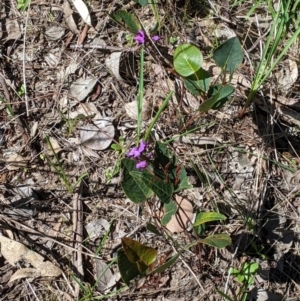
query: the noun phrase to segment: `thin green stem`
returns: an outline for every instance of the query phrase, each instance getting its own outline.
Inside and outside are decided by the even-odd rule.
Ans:
[[[149,126],[145,134],[144,139],[146,141],[148,139],[152,129],[160,116],[163,111],[167,105],[169,101],[173,94],[173,91],[171,91],[167,96],[164,101],[163,103],[154,117]]]
[[[137,146],[140,140],[141,127],[142,113],[143,98],[144,80],[144,46],[142,43],[140,54],[140,69],[139,80],[138,99],[138,107],[137,118],[138,116],[137,125]]]

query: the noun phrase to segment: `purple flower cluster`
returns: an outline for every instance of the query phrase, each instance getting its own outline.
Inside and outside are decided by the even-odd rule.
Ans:
[[[146,142],[141,140],[138,147],[134,147],[130,149],[130,151],[125,155],[128,157],[133,159],[137,159],[138,161],[136,165],[136,168],[139,169],[143,169],[147,167],[147,163],[146,160],[143,160],[143,155],[147,148],[147,144]]]
[[[136,35],[134,39],[135,39],[135,40],[138,45],[143,44],[144,44],[146,40],[146,36],[144,31],[143,30],[139,30],[137,35]],[[157,41],[161,38],[157,35],[154,36],[150,38],[152,39],[152,40],[156,42]]]

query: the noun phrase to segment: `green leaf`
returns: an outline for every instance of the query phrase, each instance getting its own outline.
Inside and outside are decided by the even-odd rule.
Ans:
[[[139,242],[129,238],[125,237],[124,236],[121,240],[123,249],[129,261],[133,263],[142,263],[149,267],[152,263],[154,263],[157,257],[157,253],[156,249],[147,246],[140,243]]]
[[[159,236],[162,236],[162,233],[158,230],[156,226],[151,223],[147,223],[146,228],[147,230]]]
[[[191,44],[182,44],[177,47],[175,51],[173,61],[176,72],[185,77],[189,76],[192,74],[197,72],[201,67],[203,61],[203,57],[201,51],[195,46]]]
[[[200,212],[197,216],[195,221],[193,225],[194,227],[197,226],[201,225],[201,224],[213,221],[221,220],[225,220],[226,218],[227,217],[217,212]]]
[[[142,173],[135,168],[136,163],[135,161],[130,159],[125,158],[121,160],[121,165],[123,169],[123,180],[121,184],[123,190],[125,194],[131,201],[135,203],[139,203],[143,202],[149,198],[153,193],[145,183],[141,181],[137,180],[137,178],[132,177],[131,172],[133,171],[137,172]]]
[[[209,90],[210,80],[210,75],[207,71],[202,68],[200,68],[197,72],[185,78],[184,77],[184,82],[187,89],[194,95],[200,95],[200,92],[206,92]]]
[[[180,191],[185,189],[189,189],[193,187],[190,183],[189,185],[189,183],[186,171],[183,165],[180,165],[179,173],[176,174],[176,178],[180,179],[179,180],[179,182],[178,186],[174,192],[175,193],[179,192]]]
[[[142,7],[147,5],[148,4],[148,0],[134,0],[134,1],[142,6]]]
[[[218,66],[232,74],[242,62],[243,60],[243,51],[238,38],[234,37],[229,39],[226,42],[221,45],[214,51],[213,58]]]
[[[233,94],[234,90],[235,90],[233,86],[229,85],[224,86],[221,84],[217,84],[219,85],[214,86],[209,89],[208,94],[209,99],[205,101],[199,106],[199,110],[202,112],[206,112],[211,109],[212,109],[216,110],[221,108],[225,103],[228,99],[231,94]]]
[[[152,271],[150,274],[159,273],[165,272],[164,271],[175,263],[179,257],[181,253],[178,253],[173,256],[166,262]]]
[[[255,262],[251,263],[249,263],[245,262],[242,266],[241,273],[245,274],[243,275],[247,275],[256,274],[258,272],[259,268],[259,264]]]
[[[118,10],[118,11],[110,15],[111,18],[118,23],[122,25],[128,30],[135,34],[141,29],[139,22],[135,16],[131,14],[126,11],[122,10]]]
[[[176,212],[178,208],[177,204],[173,201],[169,201],[171,202],[164,204],[164,210],[165,212],[163,218],[162,216],[161,224],[164,226],[166,226],[170,221],[172,217]]]
[[[120,272],[122,278],[125,283],[125,284],[129,286],[131,280],[132,280],[137,277],[142,275],[142,274],[139,270],[137,264],[135,263],[130,262],[125,253],[123,249],[119,249],[117,253],[117,258],[118,268]]]
[[[219,248],[223,248],[231,244],[231,239],[228,235],[224,234],[213,234],[215,235],[211,235],[203,239],[198,240],[198,242],[209,245],[215,247]]]
[[[135,180],[136,181],[148,186],[151,190],[155,193],[162,203],[166,203],[170,202],[174,191],[174,187],[172,183],[168,182],[165,181],[149,173],[145,172],[131,171],[130,174]]]

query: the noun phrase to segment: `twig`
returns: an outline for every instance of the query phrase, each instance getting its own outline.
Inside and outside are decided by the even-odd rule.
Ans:
[[[79,195],[79,193],[75,193],[73,197],[73,226],[74,244],[74,248],[78,251],[73,253],[73,266],[75,270],[74,272],[79,279],[83,281],[84,273],[82,259],[82,253],[83,231],[83,218],[82,201]],[[78,298],[80,292],[80,288],[79,284],[75,281],[75,297]]]
[[[28,25],[29,13],[30,9],[29,9],[31,4],[31,0],[29,2],[29,3],[27,12],[25,22],[25,27],[23,41],[23,75],[24,93],[25,103],[26,109],[26,113],[27,117],[29,116],[28,99],[27,91],[26,78],[25,72],[26,68],[25,60],[26,42],[27,29]]]
[[[116,51],[120,51],[125,52],[125,51],[129,52],[133,52],[137,50],[138,48],[138,46],[132,47],[119,47],[115,46],[97,45],[90,45],[86,44],[82,45],[77,45],[77,44],[75,45],[69,45],[69,48],[74,49],[94,49],[102,51],[109,51],[113,52]]]

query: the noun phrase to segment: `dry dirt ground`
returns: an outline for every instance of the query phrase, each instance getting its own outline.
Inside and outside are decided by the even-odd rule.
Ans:
[[[253,3],[246,3],[233,7],[226,1],[180,1],[166,0],[157,6],[162,22],[156,47],[146,46],[145,71],[145,89],[143,131],[171,89],[176,92],[153,129],[151,140],[171,141],[169,145],[187,169],[189,178],[194,187],[183,194],[191,202],[195,211],[218,211],[226,215],[227,221],[207,226],[206,233],[227,233],[232,239],[232,245],[219,251],[209,247],[193,248],[183,254],[177,262],[163,273],[138,280],[127,289],[119,275],[116,262],[112,262],[120,245],[120,238],[125,235],[157,248],[162,262],[172,255],[178,245],[185,245],[194,239],[188,230],[166,236],[155,236],[145,229],[148,221],[159,225],[159,220],[155,219],[155,209],[148,204],[137,206],[126,199],[120,186],[121,176],[117,165],[122,155],[110,148],[110,144],[124,138],[124,149],[131,147],[136,136],[135,110],[128,105],[137,100],[137,72],[139,49],[130,39],[130,33],[110,19],[109,14],[121,9],[135,12],[146,29],[153,23],[152,10],[147,6],[141,9],[135,2],[86,0],[92,20],[92,27],[86,26],[72,2],[67,0],[31,1],[30,8],[25,11],[18,10],[14,0],[6,1],[0,3],[0,108],[1,112],[0,127],[0,224],[1,228],[0,287],[0,300],[97,300],[103,298],[110,300],[223,300],[217,290],[224,292],[234,300],[242,300],[238,292],[243,286],[227,273],[230,267],[240,268],[243,262],[258,262],[261,269],[249,291],[248,300],[299,300],[300,284],[299,223],[300,201],[298,194],[300,188],[299,85],[296,80],[285,90],[279,76],[286,78],[285,64],[296,63],[297,69],[299,53],[296,48],[283,62],[242,118],[237,117],[247,97],[253,67],[259,58],[258,31],[254,19],[243,19]],[[232,35],[237,35],[247,54],[235,77],[235,94],[221,110],[200,114],[197,109],[202,100],[189,94],[183,87],[182,81],[172,68],[173,45],[168,41],[172,36],[178,43],[192,42],[203,51],[204,60],[215,76],[218,71],[209,59],[214,48]],[[258,17],[262,33],[266,31],[269,23],[262,10]],[[94,138],[85,134],[95,129],[103,134]],[[175,135],[191,132],[180,138]],[[104,124],[97,121],[100,117],[105,120]],[[133,53],[127,50],[135,46]]]

